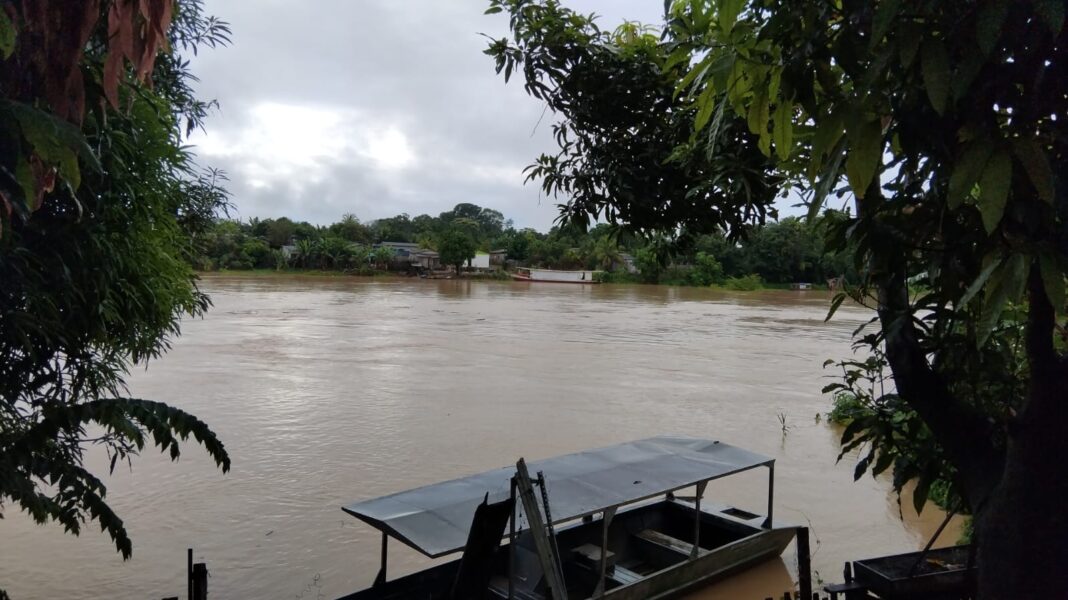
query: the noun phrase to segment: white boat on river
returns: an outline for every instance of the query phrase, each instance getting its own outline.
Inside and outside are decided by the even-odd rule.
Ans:
[[[555,270],[520,267],[511,275],[513,279],[519,281],[573,283],[587,284],[598,283],[595,278],[596,271],[585,270],[581,271],[567,270]]]

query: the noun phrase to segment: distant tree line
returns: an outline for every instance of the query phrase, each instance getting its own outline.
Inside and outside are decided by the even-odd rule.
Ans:
[[[331,225],[319,226],[285,217],[242,221],[221,218],[207,234],[195,265],[200,270],[283,269],[335,270],[368,273],[389,269],[394,250],[375,246],[383,242],[417,243],[421,248],[440,252],[443,266],[454,266],[481,251],[505,250],[509,264],[556,269],[589,269],[605,271],[605,280],[704,286],[730,282],[744,286],[743,281],[776,284],[799,282],[821,282],[853,272],[845,254],[825,251],[823,239],[827,223],[841,215],[831,211],[813,225],[792,217],[751,229],[741,243],[730,242],[721,232],[694,236],[681,232],[675,236],[658,235],[644,238],[603,223],[586,230],[556,226],[545,233],[529,228],[518,229],[498,211],[465,202],[435,217],[424,214],[413,218],[406,214],[365,222],[350,213]]]

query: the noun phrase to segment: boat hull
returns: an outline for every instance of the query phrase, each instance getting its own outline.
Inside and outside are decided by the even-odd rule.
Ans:
[[[789,527],[762,528],[759,524],[763,517],[746,513],[741,518],[732,516],[730,507],[702,507],[699,514],[691,503],[670,499],[629,508],[616,515],[609,528],[610,566],[606,568],[604,597],[625,600],[674,598],[780,555],[794,537],[797,528]],[[579,551],[599,546],[604,527],[600,518],[558,529],[557,540],[561,553],[569,600],[599,597],[600,563]],[[431,600],[447,599],[461,560],[455,560],[347,596],[340,600],[390,600],[416,597]],[[515,597],[530,600],[547,598],[529,536],[523,536],[516,542]],[[507,598],[510,546],[504,543],[498,552],[487,598]],[[697,551],[693,551],[693,536],[698,520],[700,530]]]
[[[598,283],[594,276],[595,271],[563,271],[543,269],[521,268],[516,272],[511,274],[512,279],[517,281],[555,283],[591,284]]]

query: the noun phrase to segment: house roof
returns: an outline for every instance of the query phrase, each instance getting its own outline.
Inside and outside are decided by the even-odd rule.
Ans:
[[[655,437],[529,463],[530,473],[543,472],[547,482],[549,501],[554,524],[600,512],[606,509],[647,499],[713,479],[754,468],[773,464],[774,460],[718,441],[681,437]],[[465,546],[475,509],[487,494],[492,503],[510,496],[510,481],[515,472],[514,466],[499,469],[346,505],[342,509],[432,558],[456,552]]]

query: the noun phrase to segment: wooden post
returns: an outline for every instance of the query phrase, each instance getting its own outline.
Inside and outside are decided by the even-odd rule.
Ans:
[[[193,548],[187,548],[187,581],[188,589],[187,600],[193,600]]]
[[[696,559],[699,554],[699,543],[701,520],[701,500],[706,488],[708,482],[704,481],[696,484],[695,509],[695,520],[693,545],[690,556],[691,559]]]
[[[799,586],[801,598],[806,600],[812,597],[812,583],[811,574],[809,529],[806,527],[799,527],[796,532],[797,542]]]
[[[208,576],[208,572],[206,567],[206,563],[196,563],[193,567],[193,600],[207,600]]]
[[[388,535],[384,532],[382,533],[381,550],[380,569],[372,585],[372,587],[380,586],[386,582],[387,574],[388,541]]]
[[[517,472],[516,476],[517,486],[527,519],[529,528],[543,571],[549,591],[549,596],[554,600],[568,600],[562,572],[559,569],[559,561],[553,556],[552,545],[548,537],[546,529],[525,461],[522,457],[517,463]]]

